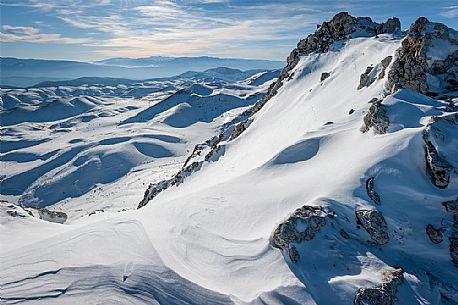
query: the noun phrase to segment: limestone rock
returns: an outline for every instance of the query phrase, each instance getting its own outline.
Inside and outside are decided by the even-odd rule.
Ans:
[[[367,132],[371,127],[376,134],[385,134],[388,128],[389,124],[389,119],[386,112],[385,106],[383,105],[381,100],[375,99],[371,101],[372,105],[369,110],[369,111],[364,118],[364,125],[360,128],[363,133]]]
[[[434,228],[434,226],[430,224],[428,224],[426,228],[426,233],[431,241],[432,242],[436,244],[438,244],[442,242],[443,240],[443,235],[441,229],[438,229]]]
[[[439,91],[454,91],[458,90],[458,49],[457,32],[439,23],[431,23],[428,19],[421,17],[414,22],[409,29],[407,35],[403,41],[401,46],[396,52],[395,59],[391,68],[388,74],[388,80],[386,84],[387,89],[393,93],[395,87],[401,87],[415,90],[423,94],[435,94]],[[452,46],[456,46],[454,51],[451,47],[452,53],[443,60],[433,60],[428,57],[428,51],[433,45],[433,41],[438,39],[445,41]],[[440,85],[434,87],[434,83]]]
[[[357,222],[362,225],[363,228],[368,232],[371,237],[372,241],[376,244],[381,245],[388,243],[389,239],[387,225],[382,213],[378,211],[374,210],[358,210],[354,213],[356,214]]]
[[[296,209],[292,215],[291,215],[275,229],[270,239],[271,245],[276,248],[287,251],[292,262],[295,263],[299,260],[299,254],[293,244],[313,239],[321,230],[325,223],[326,212],[320,207],[305,205],[303,207]]]
[[[380,204],[381,201],[380,198],[379,194],[374,190],[374,177],[371,177],[366,180],[366,190],[368,195],[376,204]]]
[[[458,114],[453,114],[441,117],[433,117],[424,130],[423,134],[426,167],[428,173],[434,185],[440,188],[446,188],[449,184],[451,172],[453,171],[453,166],[449,163],[444,155],[438,151],[439,147],[438,143],[446,143],[456,137],[456,131],[458,131]]]
[[[374,69],[372,66],[368,66],[363,74],[360,75],[360,82],[357,88],[358,89],[362,89],[363,87],[367,87],[375,81],[375,78],[370,78],[369,75],[373,70]]]
[[[384,23],[380,24],[377,28],[377,34],[390,33],[395,33],[400,31],[401,29],[401,24],[399,19],[395,17],[394,18],[390,18]]]
[[[397,299],[396,296],[398,288],[403,282],[403,268],[397,268],[392,271],[388,271],[383,274],[382,284],[375,288],[361,288],[357,291],[354,302],[355,305],[394,305]]]

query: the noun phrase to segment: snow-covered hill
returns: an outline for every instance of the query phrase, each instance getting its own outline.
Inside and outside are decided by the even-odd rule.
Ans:
[[[458,304],[458,197],[458,98],[458,34],[454,29],[420,18],[403,33],[396,18],[382,24],[340,13],[298,44],[277,82],[271,85],[266,95],[255,104],[224,124],[220,134],[197,146],[176,174],[159,181],[153,169],[148,177],[146,166],[141,178],[151,183],[140,202],[138,210],[115,213],[101,213],[60,224],[39,220],[20,207],[4,204],[1,213],[3,247],[0,252],[2,301],[9,303],[22,302],[49,304],[89,303],[134,304]],[[118,127],[159,118],[164,108],[174,109],[165,116],[179,115],[172,121],[179,124],[190,117],[178,104],[182,100],[193,100],[185,90],[172,97],[139,112],[120,123]],[[200,96],[207,93],[205,88],[194,86]],[[242,82],[247,85],[256,83],[255,78]]]
[[[1,193],[8,201],[26,206],[34,205],[42,207],[58,204],[55,208],[67,213],[69,217],[77,217],[99,211],[128,209],[136,207],[148,182],[152,179],[161,180],[175,172],[195,145],[219,132],[224,125],[257,101],[268,88],[273,76],[262,86],[253,86],[246,83],[252,79],[240,82],[228,82],[212,79],[208,82],[195,83],[196,80],[184,77],[113,86],[92,84],[76,86],[43,87],[24,89],[2,89],[0,93],[3,109],[0,122],[2,135],[0,157],[2,172],[0,183]]]
[[[6,57],[0,57],[0,85],[17,86],[21,87],[28,86],[32,86],[38,83],[48,81],[64,81],[84,77],[117,78],[123,78],[139,80],[162,77],[171,77],[191,70],[201,72],[210,69],[221,67],[246,70],[259,69],[264,70],[281,68],[285,63],[277,61],[246,59],[221,58],[204,56],[198,57],[153,57],[143,58],[115,58],[94,62],[86,62],[55,60],[25,59]]]

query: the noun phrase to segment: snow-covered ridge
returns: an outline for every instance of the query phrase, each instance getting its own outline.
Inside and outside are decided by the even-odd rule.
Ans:
[[[44,222],[31,217],[20,217],[8,223],[5,239],[8,245],[0,257],[4,269],[0,279],[3,288],[2,301],[63,304],[73,302],[188,304],[311,304],[327,305],[344,304],[372,305],[387,304],[458,304],[457,272],[458,246],[457,214],[458,164],[456,149],[458,145],[458,91],[442,86],[432,94],[410,86],[417,78],[409,76],[400,78],[391,85],[387,85],[394,77],[392,71],[408,71],[412,62],[421,61],[421,53],[407,51],[407,58],[400,50],[411,33],[398,32],[397,22],[392,21],[394,34],[366,18],[355,18],[343,12],[324,25],[309,39],[319,47],[309,47],[303,43],[292,54],[280,78],[255,105],[236,113],[219,126],[221,134],[195,147],[185,165],[194,168],[180,176],[179,183],[171,184],[154,195],[154,200],[141,209],[111,214],[99,213],[65,225]],[[425,31],[436,26],[426,21]],[[447,59],[450,54],[443,53],[438,58]],[[447,62],[454,70],[457,62]],[[435,46],[426,49],[431,55]]]

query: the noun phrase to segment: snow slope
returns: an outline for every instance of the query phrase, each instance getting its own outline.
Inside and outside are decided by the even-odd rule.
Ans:
[[[223,137],[209,161],[204,162],[180,182],[169,186],[140,209],[118,213],[101,213],[62,225],[51,224],[26,216],[13,218],[1,213],[7,247],[1,249],[3,301],[55,304],[81,303],[144,304],[354,304],[458,304],[457,270],[453,263],[453,237],[456,232],[456,207],[451,203],[458,195],[458,162],[456,158],[458,115],[456,92],[449,90],[428,96],[399,85],[387,88],[394,64],[402,54],[398,52],[407,33],[367,35],[377,24],[359,18],[358,34],[349,39],[338,38],[326,51],[299,54],[297,64],[288,64],[274,94],[259,111],[254,111],[245,131],[235,128],[234,137]],[[291,214],[305,205],[315,207],[318,212],[313,227],[306,216],[283,233],[292,242],[282,251],[273,247],[278,240],[277,228],[293,219]],[[368,85],[357,88],[368,66],[376,66],[389,56],[393,56],[385,74],[377,67],[377,77]],[[428,155],[434,159],[429,166],[447,166],[447,186],[437,187],[428,171]],[[384,220],[358,218],[359,212],[376,211]],[[428,236],[428,224],[437,229],[443,241]],[[307,228],[307,238],[294,241]],[[156,118],[155,111],[147,110],[148,118]],[[38,236],[30,233],[27,227],[43,233]],[[431,154],[428,138],[438,155]],[[336,15],[332,22],[339,23]]]

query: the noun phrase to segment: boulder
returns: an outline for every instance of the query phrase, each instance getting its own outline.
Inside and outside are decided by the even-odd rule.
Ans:
[[[366,190],[368,195],[376,204],[380,204],[381,201],[380,198],[379,194],[375,191],[374,186],[374,181],[375,181],[374,177],[371,177],[366,180]]]
[[[357,210],[355,213],[357,219],[357,223],[361,224],[361,225],[370,235],[373,242],[378,245],[383,245],[389,242],[388,230],[387,225],[382,213],[378,211],[374,210]]]
[[[325,217],[328,216],[322,207],[305,205],[300,208],[296,209],[286,220],[278,225],[271,236],[270,241],[272,246],[281,250],[285,250],[288,254],[292,262],[295,263],[299,260],[300,256],[297,250],[293,244],[313,239],[321,230],[321,228],[325,225],[326,221]]]
[[[376,134],[385,134],[388,128],[389,124],[389,119],[387,115],[385,107],[382,103],[382,101],[377,99],[373,99],[370,103],[372,103],[371,108],[370,106],[369,111],[364,118],[364,123],[361,128],[361,132],[366,133],[371,127]]]
[[[443,240],[443,235],[441,229],[438,229],[434,228],[434,226],[430,224],[428,224],[426,228],[426,233],[431,241],[432,242],[436,244],[438,244],[442,242]]]

